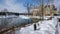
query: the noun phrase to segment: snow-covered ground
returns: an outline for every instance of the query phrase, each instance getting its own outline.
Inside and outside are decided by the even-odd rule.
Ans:
[[[56,26],[58,22],[57,18],[59,18],[60,16],[55,16],[52,20],[45,20],[41,22],[41,21],[40,21],[36,23],[36,26],[37,26],[37,30],[34,30],[34,25],[35,23],[31,24],[30,26],[26,25],[26,27],[18,28],[16,29],[14,34],[55,34],[56,33]],[[18,20],[22,18],[22,19],[30,19],[31,17],[28,17],[28,16],[26,17],[26,16],[19,16],[20,18],[17,18],[17,19],[14,18],[13,20],[15,25],[18,22],[18,23],[20,22],[23,21],[23,20]],[[45,18],[48,18],[48,17],[45,17]],[[26,21],[24,20],[24,21]],[[17,21],[15,22],[15,21]],[[38,25],[38,24],[40,24]],[[12,22],[13,23],[13,22]],[[11,25],[11,24],[10,24]],[[17,25],[18,25],[18,24]]]
[[[15,34],[55,34],[56,30],[57,21],[58,21],[56,17],[51,20],[42,21],[42,24],[40,20],[36,25],[37,25],[37,30],[34,30],[34,24],[33,24],[29,26],[27,26],[15,31]],[[39,25],[38,26],[38,24],[39,24]]]
[[[39,19],[43,17],[38,16],[28,16],[20,15],[19,17],[23,18],[24,19],[36,18]],[[51,17],[52,16],[44,16],[44,19],[47,19]]]

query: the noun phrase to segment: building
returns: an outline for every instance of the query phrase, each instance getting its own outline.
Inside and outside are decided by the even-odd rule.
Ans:
[[[43,15],[46,16],[53,16],[57,10],[57,7],[56,9],[54,5],[43,5]],[[42,16],[42,5],[39,6],[35,8],[33,8],[33,16]]]

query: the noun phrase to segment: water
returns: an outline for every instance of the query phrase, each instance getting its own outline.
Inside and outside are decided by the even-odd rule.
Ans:
[[[18,26],[22,24],[20,23],[32,23],[32,20],[30,19],[25,19],[18,17],[11,17],[7,18],[0,18],[0,29],[7,28],[9,28],[13,26]]]

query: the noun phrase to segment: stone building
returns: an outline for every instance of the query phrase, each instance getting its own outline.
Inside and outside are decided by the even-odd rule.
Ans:
[[[53,16],[57,10],[57,7],[56,9],[54,5],[43,5],[43,15],[46,16]],[[35,8],[33,8],[33,16],[41,16],[42,14],[42,5],[39,6]]]

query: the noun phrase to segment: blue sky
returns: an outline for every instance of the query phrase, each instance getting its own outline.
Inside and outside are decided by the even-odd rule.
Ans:
[[[8,8],[8,11],[14,12],[18,12],[22,13],[23,12],[27,12],[26,7],[23,6],[23,5],[25,1],[30,3],[34,3],[32,4],[37,5],[35,0],[26,0],[28,1],[24,0],[0,0],[0,11],[6,8],[7,10]],[[56,7],[59,7],[60,5],[60,0],[54,0],[54,5],[55,3]],[[45,3],[48,1],[44,0],[44,4]]]

